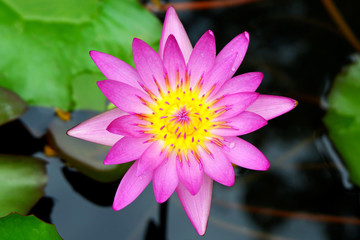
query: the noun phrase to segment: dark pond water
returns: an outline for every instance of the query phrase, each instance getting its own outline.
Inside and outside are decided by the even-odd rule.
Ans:
[[[269,171],[257,172],[238,168],[236,184],[230,188],[214,183],[212,206],[206,236],[198,237],[174,193],[167,205],[160,205],[155,202],[151,184],[133,204],[118,212],[112,211],[111,204],[119,181],[107,184],[94,181],[67,166],[58,157],[46,157],[42,152],[49,135],[43,136],[49,125],[57,121],[52,110],[32,108],[23,119],[5,125],[0,128],[1,137],[8,140],[0,146],[1,153],[18,153],[36,156],[48,160],[47,168],[49,179],[45,196],[33,209],[33,213],[44,220],[55,224],[60,235],[66,240],[79,239],[212,239],[266,239],[353,240],[360,239],[359,191],[348,179],[347,173],[326,135],[326,130],[322,122],[326,107],[325,96],[331,85],[332,78],[351,60],[351,56],[355,51],[331,20],[320,1],[292,0],[264,0],[250,5],[211,10],[178,12],[193,43],[208,29],[213,29],[217,40],[218,50],[234,37],[245,30],[250,33],[250,46],[246,57],[238,72],[263,71],[265,76],[258,92],[287,96],[299,100],[299,106],[291,112],[271,121],[266,127],[243,137],[260,149],[268,158],[272,165]],[[360,36],[358,15],[360,1],[334,1],[356,34]],[[77,113],[68,127],[87,114]]]

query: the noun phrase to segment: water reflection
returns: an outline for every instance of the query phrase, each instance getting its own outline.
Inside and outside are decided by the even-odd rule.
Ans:
[[[93,203],[102,206],[112,206],[114,195],[118,186],[118,182],[108,183],[102,183],[89,178],[86,176],[80,173],[75,170],[68,167],[62,167],[62,171],[65,178],[69,183],[74,191]]]

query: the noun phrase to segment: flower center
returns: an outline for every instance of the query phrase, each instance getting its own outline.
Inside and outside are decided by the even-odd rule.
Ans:
[[[161,139],[165,140],[165,146],[175,149],[179,152],[186,152],[195,148],[199,144],[203,143],[207,138],[211,136],[209,129],[211,129],[211,120],[212,120],[210,108],[203,99],[196,97],[194,93],[189,91],[184,93],[172,93],[168,94],[161,100],[159,100],[154,110],[154,113],[150,119],[152,126],[152,130],[151,132],[157,140]]]
[[[151,135],[150,141],[156,141],[160,140],[164,141],[164,145],[163,149],[167,149],[168,154],[175,151],[178,157],[186,156],[189,152],[193,153],[196,158],[198,154],[197,145],[207,149],[203,142],[210,141],[223,147],[222,138],[211,133],[212,129],[225,126],[225,122],[221,122],[214,120],[219,115],[219,109],[212,106],[220,100],[207,100],[211,92],[201,95],[199,84],[193,89],[185,84],[179,83],[174,91],[168,85],[168,91],[165,93],[159,88],[160,97],[156,97],[144,87],[145,90],[154,101],[153,103],[145,103],[153,110],[152,114],[142,114],[138,116],[142,119],[150,123],[143,126],[144,132]]]

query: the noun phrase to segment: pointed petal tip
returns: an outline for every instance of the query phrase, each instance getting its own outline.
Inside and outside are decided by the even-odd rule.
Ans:
[[[113,206],[112,204],[112,209],[115,211],[119,211],[127,206],[128,205],[123,205],[118,203],[118,201],[114,201],[117,199],[114,199]]]
[[[117,208],[117,206],[113,205],[112,208],[114,211],[118,211],[121,210]]]
[[[155,199],[157,202],[157,203],[161,204],[167,201],[168,199],[169,198],[165,198],[161,196],[155,195]]]
[[[141,44],[143,41],[141,39],[137,38],[133,38],[132,45],[133,49],[134,47],[135,46]]]
[[[171,39],[176,41],[176,39],[174,35],[172,34],[171,33],[168,37],[167,41],[169,41],[169,38],[171,38]]]
[[[135,176],[135,172],[137,167],[137,161],[135,161],[135,163],[131,166],[122,179],[119,185],[114,198],[114,201],[112,206],[115,211],[122,210],[120,209],[124,208],[133,202],[144,190],[148,185],[150,182],[152,178],[152,172],[150,172],[146,175],[140,178]]]
[[[107,80],[100,80],[102,81],[97,81],[96,83],[99,88],[101,88],[101,86],[105,83],[103,82]]]
[[[173,6],[169,6],[167,9],[166,13],[175,13],[176,15],[176,11],[175,8]]]
[[[214,36],[214,34],[212,30],[208,30],[207,33],[208,34],[212,36]]]
[[[272,95],[260,95],[258,99],[251,105],[248,107],[247,111],[250,111],[255,113],[261,116],[267,120],[269,120],[279,116],[288,112],[295,108],[298,104],[299,103],[295,100],[287,97]]]
[[[115,163],[112,163],[107,160],[106,161],[106,157],[103,162],[104,165],[112,165]]]
[[[199,236],[204,236],[206,232],[207,227],[207,223],[205,226],[200,226],[198,227],[194,226],[195,229]]]
[[[90,56],[95,63],[97,63],[97,60],[101,60],[101,56],[105,56],[109,54],[107,54],[99,51],[94,50],[90,50],[89,53]]]
[[[112,209],[115,211],[119,211],[123,209],[124,208],[130,204],[125,205],[121,204],[123,205],[116,204],[114,199],[114,202],[112,206]]]
[[[210,211],[212,194],[212,188],[213,182],[211,178],[204,174],[202,186],[199,192],[194,196],[189,193],[184,186],[180,182],[177,190],[177,194],[182,205],[190,221],[198,234],[202,236],[205,234],[208,222],[208,219]]]
[[[81,134],[82,136],[84,131],[80,128],[79,127],[80,124],[79,124],[74,127],[68,130],[67,130],[66,134],[71,137],[78,138],[82,139],[81,138]]]
[[[252,170],[261,171],[265,171],[269,170],[270,166],[271,166],[269,161],[268,161],[265,156],[266,161],[260,162],[262,163],[258,162],[260,163]]]
[[[74,132],[76,132],[74,129],[76,128],[74,127],[66,131],[66,134],[69,136],[74,137]]]
[[[228,182],[222,183],[221,184],[228,187],[232,187],[234,185],[235,181],[235,177],[231,178]]]
[[[192,45],[184,28],[174,8],[170,6],[167,10],[166,15],[164,21],[162,33],[160,41],[159,50],[158,52],[161,58],[163,58],[163,53],[165,44],[169,35],[169,34],[173,34],[175,37],[178,43],[186,62],[187,62],[191,54],[192,50]]]
[[[288,100],[288,109],[286,111],[285,110],[283,114],[288,112],[292,110],[296,107],[298,106],[299,102],[297,100],[285,97],[281,97]]]
[[[172,194],[175,190],[169,195],[168,193],[158,194],[154,193],[156,194],[154,194],[156,202],[160,204],[164,203],[170,198]]]
[[[215,38],[215,36],[212,30],[207,30],[203,35],[203,37],[206,37],[211,39],[211,40]]]
[[[297,107],[299,102],[297,100],[293,100],[294,102],[294,107],[293,108]]]
[[[250,40],[249,37],[250,39],[249,33],[246,31],[245,30],[244,34],[247,39]]]

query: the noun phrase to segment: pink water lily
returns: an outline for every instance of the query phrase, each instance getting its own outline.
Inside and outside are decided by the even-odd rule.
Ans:
[[[101,144],[112,146],[103,164],[118,164],[135,161],[123,178],[117,190],[113,205],[113,210],[120,210],[135,200],[152,180],[155,197],[159,203],[165,202],[175,190],[186,213],[199,235],[205,234],[211,203],[213,180],[227,186],[232,186],[235,180],[233,164],[255,170],[268,170],[269,163],[265,156],[255,147],[237,136],[249,133],[266,125],[269,120],[293,109],[296,105],[296,101],[285,97],[266,95],[261,95],[255,92],[263,77],[262,73],[252,72],[233,77],[244,57],[249,43],[249,34],[245,32],[237,36],[216,55],[216,50],[214,34],[210,31],[205,32],[193,48],[185,31],[174,9],[169,7],[166,14],[158,53],[140,39],[133,39],[133,55],[136,69],[106,53],[91,51],[90,55],[107,80],[99,81],[98,85],[103,94],[117,107],[88,120],[68,131],[70,136]]]

